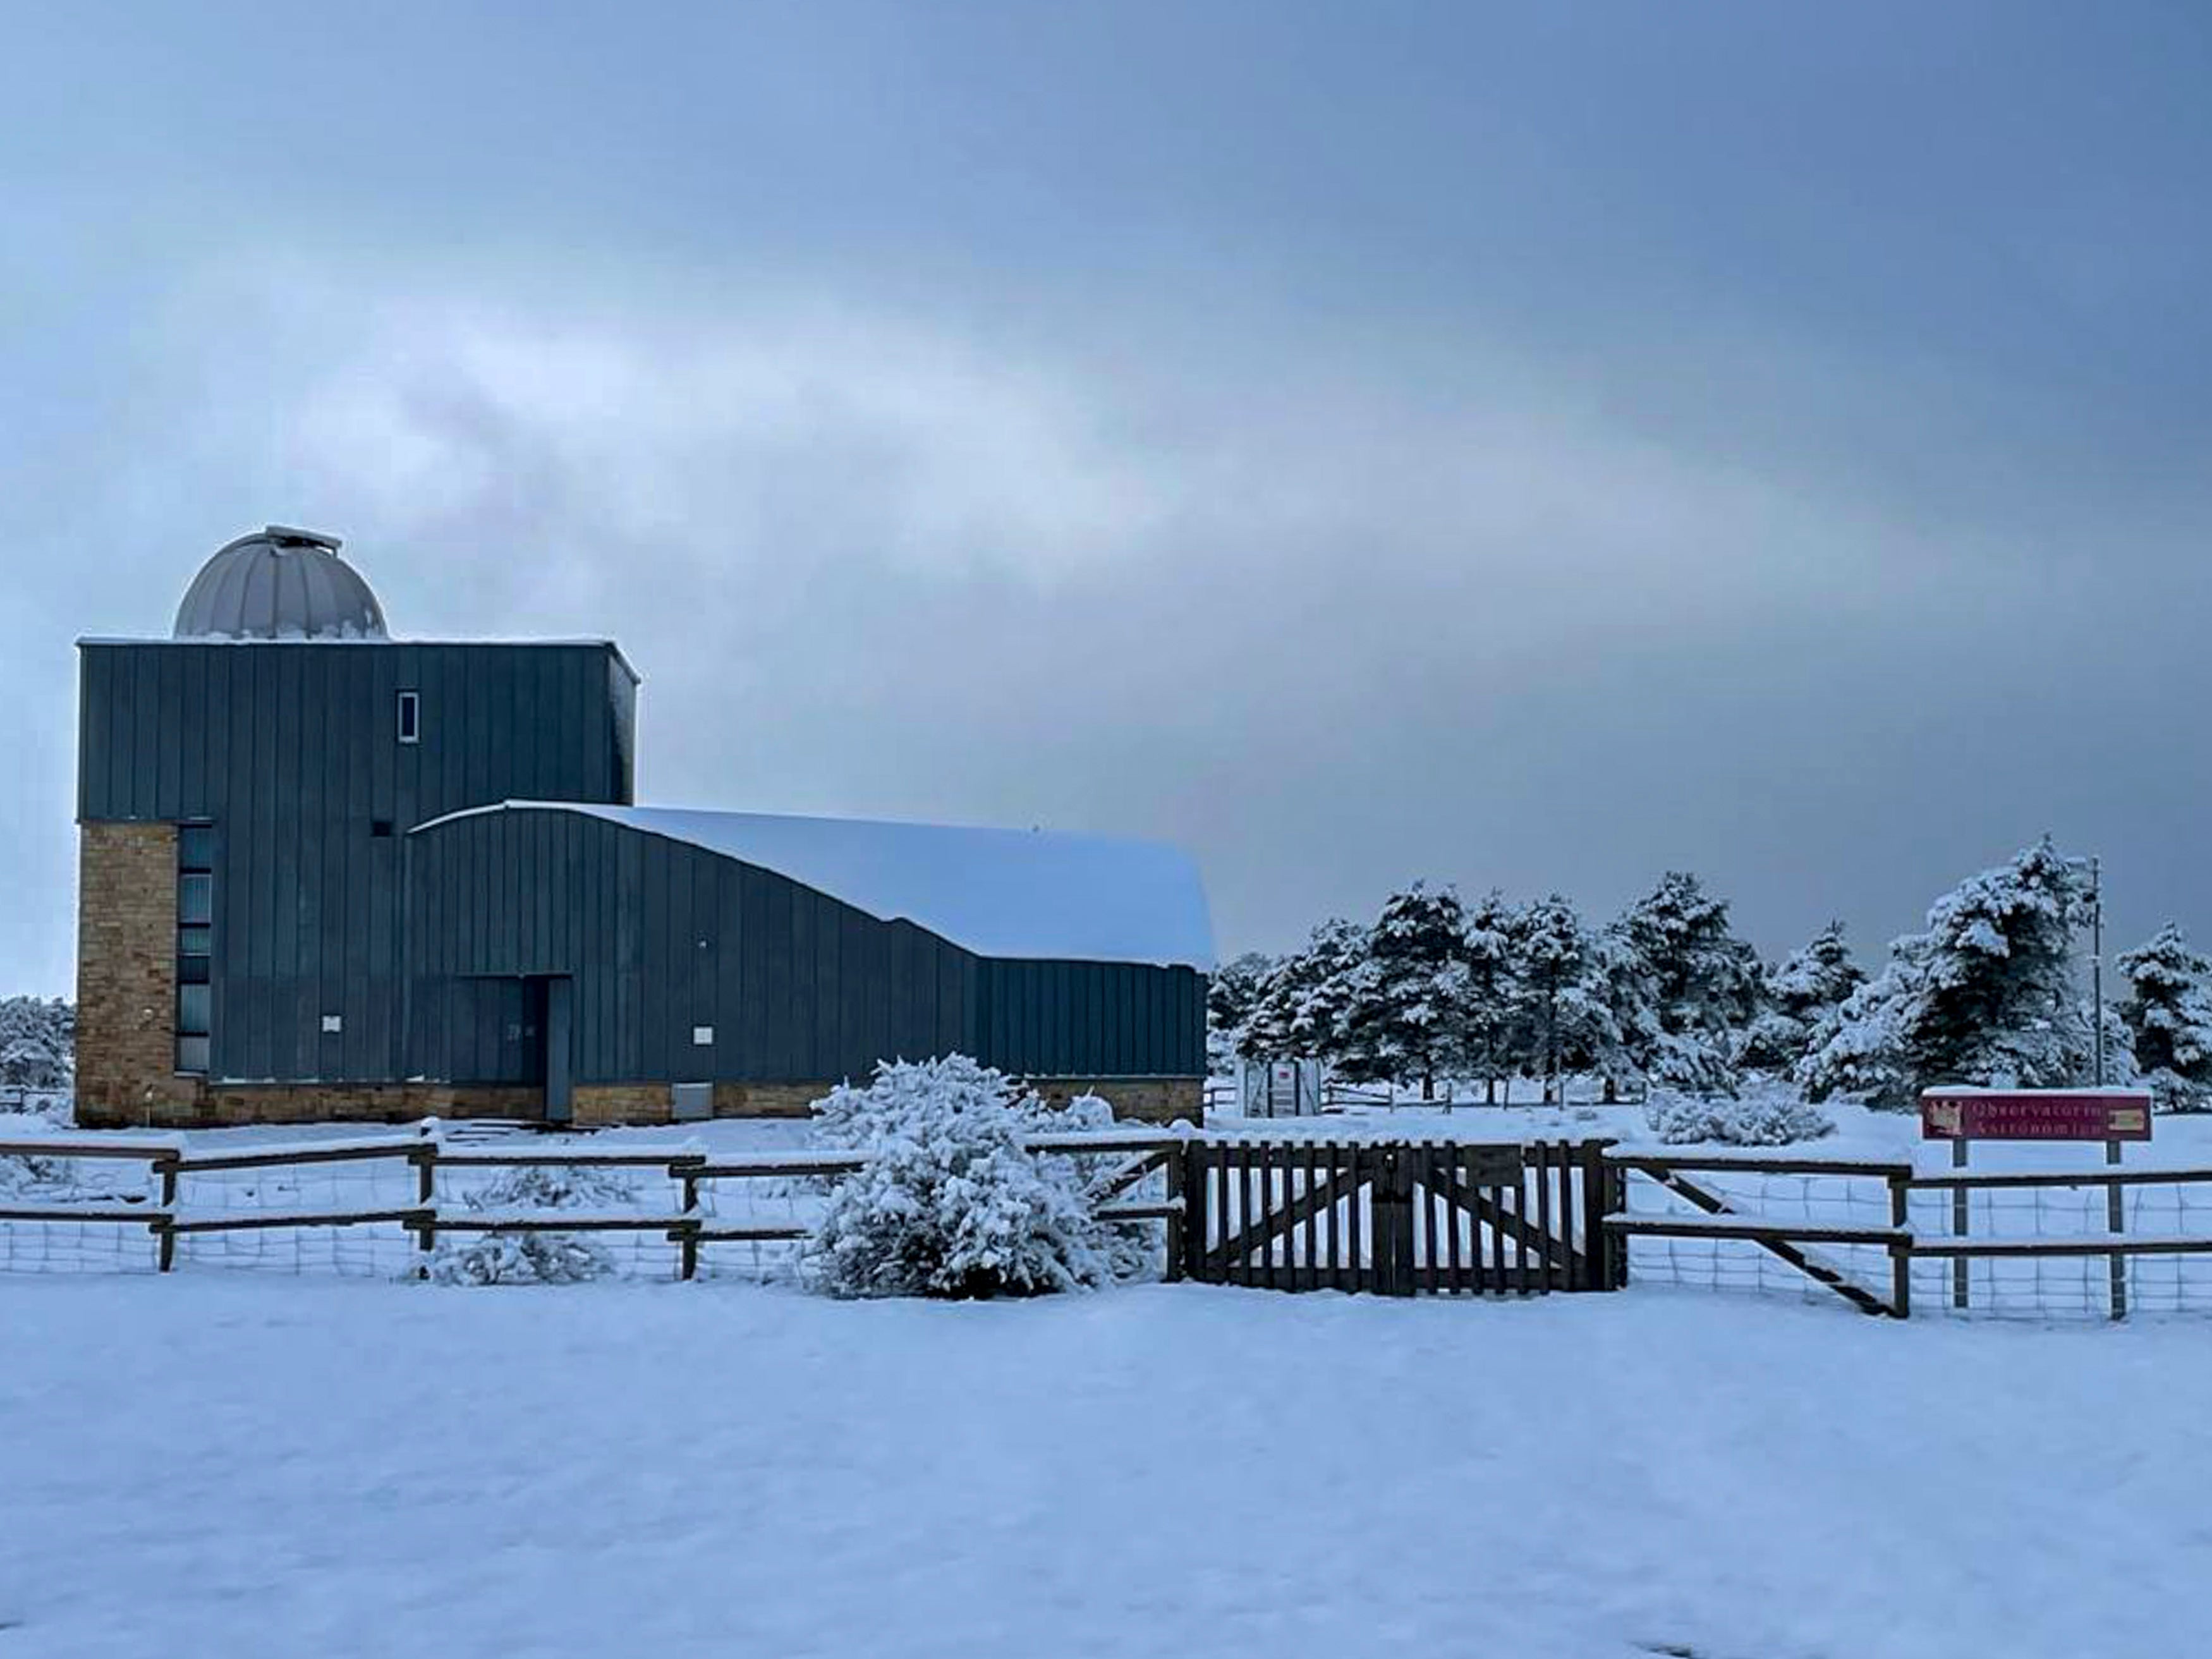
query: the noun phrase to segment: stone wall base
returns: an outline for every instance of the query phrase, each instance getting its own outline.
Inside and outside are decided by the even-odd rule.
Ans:
[[[1108,1100],[1121,1120],[1164,1124],[1181,1119],[1199,1124],[1203,1119],[1203,1079],[1193,1078],[1035,1079],[1027,1081],[1050,1105],[1063,1107],[1078,1096],[1095,1093]],[[579,1127],[666,1123],[672,1120],[672,1092],[668,1084],[575,1085],[572,1095],[574,1121]],[[714,1115],[718,1118],[803,1118],[836,1085],[825,1081],[770,1083],[721,1081],[714,1087]]]
[[[1148,1077],[1145,1078],[1059,1079],[1031,1079],[1029,1083],[1051,1106],[1064,1107],[1080,1094],[1096,1094],[1109,1102],[1116,1119],[1165,1125],[1182,1119],[1197,1126],[1203,1123],[1204,1080],[1197,1078]]]
[[[400,1122],[429,1116],[543,1119],[545,1106],[541,1088],[508,1085],[206,1084],[188,1076],[164,1079],[175,1086],[158,1099],[80,1091],[76,1121],[88,1128],[186,1128],[318,1122]],[[1203,1084],[1199,1079],[1035,1079],[1029,1084],[1053,1106],[1064,1106],[1079,1094],[1095,1093],[1108,1100],[1120,1119],[1141,1122],[1202,1121]],[[572,1121],[578,1128],[672,1122],[672,1091],[665,1083],[623,1085],[575,1085],[572,1091]],[[827,1082],[725,1083],[714,1088],[714,1115],[719,1118],[804,1118],[835,1085]]]
[[[343,1122],[402,1122],[432,1116],[540,1119],[544,1110],[542,1089],[509,1085],[206,1084],[193,1077],[177,1077],[177,1093],[153,1102],[78,1092],[76,1121],[89,1128],[195,1128],[265,1124]]]

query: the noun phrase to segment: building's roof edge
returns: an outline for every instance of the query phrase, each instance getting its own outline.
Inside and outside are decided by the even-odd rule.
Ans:
[[[82,635],[74,642],[78,647],[165,646],[403,647],[592,647],[610,650],[635,684],[641,684],[641,677],[615,640],[602,636],[537,638],[417,638],[343,636],[242,637],[216,635],[179,638],[171,635]]]
[[[768,870],[884,921],[904,921],[977,955],[1003,960],[1056,961],[1182,966],[1208,973],[1215,963],[1211,919],[1195,864],[1182,849],[1163,842],[1068,832],[630,806],[587,802],[514,800],[461,810],[412,827],[410,836],[466,818],[507,811],[549,811],[587,816]]]

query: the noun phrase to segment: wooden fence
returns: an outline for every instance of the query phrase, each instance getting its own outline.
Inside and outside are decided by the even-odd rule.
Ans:
[[[695,1277],[702,1247],[716,1243],[797,1242],[809,1231],[802,1222],[727,1222],[703,1210],[700,1198],[707,1182],[747,1181],[783,1182],[847,1176],[866,1167],[861,1156],[805,1149],[721,1158],[697,1150],[546,1149],[535,1141],[508,1150],[483,1142],[453,1146],[419,1136],[196,1153],[176,1143],[92,1136],[0,1142],[0,1157],[143,1164],[149,1177],[137,1194],[111,1193],[93,1200],[39,1201],[21,1193],[0,1194],[0,1224],[109,1224],[151,1234],[158,1271],[173,1270],[179,1238],[210,1233],[398,1224],[423,1253],[434,1249],[441,1236],[495,1233],[624,1233],[657,1237],[674,1246],[678,1277]],[[191,1176],[363,1164],[403,1160],[413,1173],[413,1202],[258,1208],[195,1208],[179,1202],[180,1183]],[[440,1172],[532,1168],[659,1172],[670,1182],[665,1207],[514,1211],[441,1201]],[[1097,1214],[1111,1220],[1167,1222],[1169,1276],[1180,1272],[1180,1199],[1148,1202],[1131,1192],[1180,1157],[1182,1139],[1158,1132],[1103,1131],[1038,1135],[1025,1143],[1034,1153],[1114,1160],[1091,1185]]]
[[[1605,1229],[1622,1239],[1638,1237],[1742,1241],[1773,1256],[1865,1313],[1906,1319],[1912,1312],[1914,1263],[1931,1261],[1955,1265],[1947,1291],[1954,1310],[1971,1311],[1966,1264],[2043,1258],[2106,1258],[2111,1262],[2109,1312],[2117,1319],[2128,1314],[2125,1259],[2146,1255],[2181,1257],[2212,1255],[2212,1233],[2130,1233],[2116,1231],[2013,1237],[1972,1236],[1966,1224],[1972,1194],[2063,1188],[2099,1188],[2115,1195],[2110,1215],[2120,1216],[2118,1194],[2130,1185],[2212,1188],[2212,1168],[2101,1167],[2094,1170],[1921,1173],[1903,1161],[1637,1149],[1607,1152],[1608,1164],[1651,1181],[1698,1212],[1630,1212],[1624,1203],[1605,1217]],[[1886,1214],[1879,1222],[1828,1222],[1747,1211],[1715,1176],[1821,1176],[1880,1183],[1886,1191]],[[1869,1285],[1822,1251],[1822,1246],[1867,1246],[1887,1255],[1887,1285]],[[1948,1231],[1931,1232],[1913,1225],[1911,1196],[1922,1191],[1951,1194]]]
[[[1913,1224],[1913,1195],[2192,1185],[2212,1220],[2212,1169],[2102,1168],[2091,1171],[1918,1173],[1906,1162],[1617,1146],[1607,1140],[1486,1143],[1196,1135],[1133,1128],[1035,1136],[1026,1144],[1038,1154],[1093,1159],[1087,1188],[1102,1218],[1158,1225],[1166,1279],[1293,1291],[1512,1296],[1618,1290],[1627,1282],[1632,1239],[1688,1239],[1742,1246],[1866,1313],[1905,1318],[1913,1310],[1915,1264],[2100,1257],[2112,1263],[2109,1310],[2126,1314],[2128,1259],[2212,1256],[2212,1231],[2079,1231],[2030,1236],[1967,1236],[1963,1204]],[[704,1201],[719,1182],[826,1182],[865,1167],[860,1156],[808,1148],[725,1158],[692,1148],[548,1148],[539,1140],[453,1142],[421,1135],[194,1152],[181,1142],[94,1135],[0,1142],[0,1157],[140,1164],[144,1180],[61,1200],[29,1189],[0,1194],[0,1224],[82,1224],[147,1232],[159,1271],[178,1265],[178,1240],[202,1234],[383,1226],[428,1253],[445,1237],[536,1232],[629,1234],[666,1245],[677,1276],[692,1278],[714,1245],[795,1243],[808,1234],[802,1215]],[[443,1187],[446,1173],[535,1167],[659,1173],[666,1200],[603,1210],[501,1210]],[[412,1173],[358,1185],[375,1203],[306,1202],[298,1180],[281,1187],[297,1201],[211,1207],[179,1201],[181,1184],[194,1176],[351,1165],[399,1160]],[[1771,1176],[1870,1189],[1844,1218],[1771,1213],[1742,1196],[1747,1178]],[[1647,1182],[1676,1201],[1660,1211],[1631,1206],[1631,1181]],[[1954,1308],[1968,1305],[1962,1271],[1938,1279]],[[2187,1282],[2212,1307],[2212,1261]]]
[[[1401,1296],[1422,1293],[1528,1295],[1616,1288],[1622,1264],[1598,1219],[1617,1206],[1620,1172],[1604,1162],[1605,1141],[1494,1144],[1207,1139],[1184,1142],[1179,1183],[1187,1275],[1195,1280],[1296,1291],[1330,1289]]]

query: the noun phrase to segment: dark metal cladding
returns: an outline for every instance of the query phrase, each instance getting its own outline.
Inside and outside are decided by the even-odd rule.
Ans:
[[[1204,1074],[1204,976],[1187,967],[983,958],[906,921],[884,921],[767,869],[587,814],[507,810],[450,819],[410,836],[411,1073],[456,1081],[534,1081],[529,997],[522,988],[538,975],[574,980],[574,1074],[578,1083],[825,1081],[864,1077],[879,1060],[966,1053],[1009,1071],[1038,1077],[1197,1076]]]
[[[82,821],[206,821],[216,826],[216,865],[211,1076],[228,1079],[389,1081],[404,1078],[402,848],[409,828],[457,810],[514,799],[629,804],[635,682],[612,645],[176,641],[82,644],[79,817]],[[486,984],[430,1012],[440,1021],[461,1020],[471,1065],[501,1078],[507,1030],[532,1024],[523,986]],[[400,693],[416,696],[416,740],[401,742]],[[340,1030],[324,1031],[323,1015],[338,1016]]]

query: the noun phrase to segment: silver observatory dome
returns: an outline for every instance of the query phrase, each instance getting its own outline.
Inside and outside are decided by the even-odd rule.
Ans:
[[[338,556],[339,538],[317,532],[274,525],[228,543],[208,561],[188,589],[178,610],[173,633],[177,639],[218,637],[238,639],[387,639],[384,612],[365,580]]]

